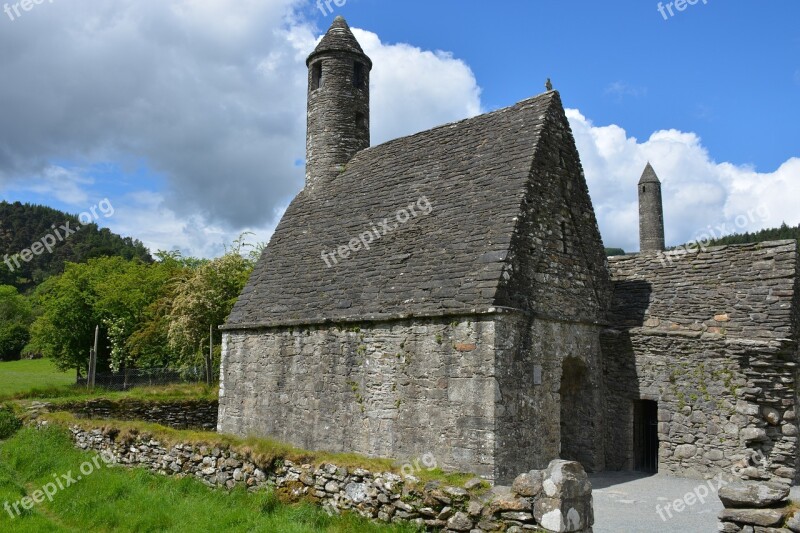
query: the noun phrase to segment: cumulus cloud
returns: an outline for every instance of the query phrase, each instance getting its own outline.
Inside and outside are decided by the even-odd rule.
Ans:
[[[75,0],[41,4],[15,21],[3,20],[0,35],[3,119],[0,123],[0,193],[28,192],[49,197],[80,210],[107,196],[118,211],[108,223],[112,230],[142,239],[152,250],[179,247],[187,253],[212,257],[243,230],[256,231],[258,241],[267,239],[289,201],[303,186],[305,146],[306,58],[326,28],[316,28],[300,15],[309,2],[301,0],[168,0],[147,3],[135,0]],[[798,160],[792,159],[772,173],[713,161],[696,134],[671,130],[658,131],[642,143],[617,126],[596,126],[574,109],[570,114],[606,244],[637,249],[636,182],[648,158],[664,181],[668,241],[683,242],[710,225],[734,219],[757,200],[769,207],[769,217],[745,229],[798,222],[789,200],[798,197]],[[374,63],[371,79],[373,144],[481,113],[480,88],[468,64],[445,51],[421,49],[404,43],[385,43],[373,32],[353,30]],[[609,96],[633,97],[645,90],[620,82],[609,87]],[[120,170],[96,180],[94,171],[101,166]]]
[[[667,243],[674,246],[708,234],[719,236],[723,233],[750,231],[779,226],[782,222],[792,225],[800,224],[800,214],[795,207],[796,199],[800,197],[800,158],[791,158],[773,172],[758,172],[753,167],[715,162],[695,133],[672,130],[655,131],[644,143],[629,135],[618,125],[596,126],[576,109],[568,109],[567,113],[575,136],[605,244],[631,251],[638,251],[638,208],[637,183],[647,162],[651,162],[662,182]]]
[[[276,215],[303,186],[305,147],[306,59],[322,32],[298,16],[301,0],[167,0],[160,2],[74,0],[68,3],[43,4],[14,22],[6,21],[0,34],[0,69],[3,73],[0,95],[5,117],[0,124],[0,189],[42,192],[43,187],[70,204],[85,203],[92,180],[80,181],[81,170],[103,162],[141,161],[167,185],[158,194],[157,226],[149,233],[147,224],[132,224],[116,231],[130,230],[154,249],[167,243],[157,237],[166,226],[182,229],[175,234],[188,236],[189,227],[197,228],[202,237],[181,239],[184,243],[235,235],[243,228],[267,228],[258,236],[263,239],[277,222]],[[355,31],[376,64],[372,78],[374,143],[479,113],[479,89],[470,68],[447,53],[426,51],[403,44],[384,44],[374,33]],[[108,191],[94,190],[91,196],[108,196]],[[135,205],[156,209],[154,201]]]

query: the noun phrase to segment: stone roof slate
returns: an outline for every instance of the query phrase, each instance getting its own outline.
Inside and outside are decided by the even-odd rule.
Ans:
[[[311,61],[318,55],[327,52],[348,52],[362,56],[367,63],[372,66],[371,60],[365,54],[362,48],[353,34],[346,20],[338,15],[315,49],[309,56],[306,63],[310,65]]]
[[[537,147],[548,111],[555,106],[563,114],[559,93],[549,92],[511,107],[386,143],[358,153],[339,176],[319,183],[311,192],[304,190],[291,203],[232,312],[224,329],[233,329],[377,319],[487,312],[498,303],[495,297],[520,212]],[[361,249],[329,268],[321,256],[376,228],[385,218],[394,224],[398,212],[425,197],[432,207],[430,215],[420,213],[373,243],[369,250]]]
[[[656,173],[650,163],[648,162],[646,166],[640,179],[639,184],[652,183],[661,183]]]
[[[798,245],[794,239],[753,244],[714,247],[687,253],[673,252],[669,257],[653,252],[609,258],[609,266],[614,286],[614,298],[608,321],[617,328],[641,328],[652,333],[678,334],[694,336],[711,335],[723,337],[767,341],[797,338],[798,280]]]

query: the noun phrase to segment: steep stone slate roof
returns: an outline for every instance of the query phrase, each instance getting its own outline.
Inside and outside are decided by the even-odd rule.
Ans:
[[[661,183],[658,177],[650,163],[648,162],[646,166],[640,179],[639,184],[652,183]]]
[[[671,261],[658,253],[647,253],[609,258],[609,265],[614,285],[614,298],[608,321],[616,327],[642,328],[643,332],[747,339],[768,341],[797,338],[797,314],[800,297],[798,293],[798,249],[796,241],[788,240],[742,245],[713,247],[703,251],[670,256]]]
[[[316,56],[323,52],[340,52],[345,51],[364,56],[364,59],[372,66],[371,60],[364,54],[363,50],[357,40],[354,36],[349,26],[343,17],[337,16],[330,28],[312,53],[307,59],[308,66]]]
[[[337,178],[321,182],[310,192],[303,190],[291,203],[229,318],[226,329],[340,321],[485,312],[499,303],[495,299],[540,136],[549,113],[564,114],[558,92],[549,92],[505,109],[393,141],[359,152]],[[397,212],[425,196],[432,206],[430,215],[421,214],[374,242],[369,250],[361,249],[329,269],[320,253],[332,251],[387,219],[395,223]]]

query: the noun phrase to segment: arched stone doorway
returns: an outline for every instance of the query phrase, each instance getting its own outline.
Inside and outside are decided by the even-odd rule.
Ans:
[[[594,421],[596,407],[586,364],[581,359],[570,357],[564,360],[562,367],[562,377],[559,391],[561,404],[560,423],[561,435],[561,458],[580,462],[590,472],[595,464],[594,449],[597,436]]]

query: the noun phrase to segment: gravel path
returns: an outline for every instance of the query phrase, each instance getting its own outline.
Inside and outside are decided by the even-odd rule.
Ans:
[[[716,494],[718,482],[712,480],[708,481],[678,478],[659,474],[651,476],[627,472],[606,472],[590,475],[593,491],[595,521],[594,533],[717,533],[717,516],[723,506]],[[691,504],[679,511],[675,510],[674,502],[679,499]],[[702,496],[706,503],[700,503],[696,495]]]

